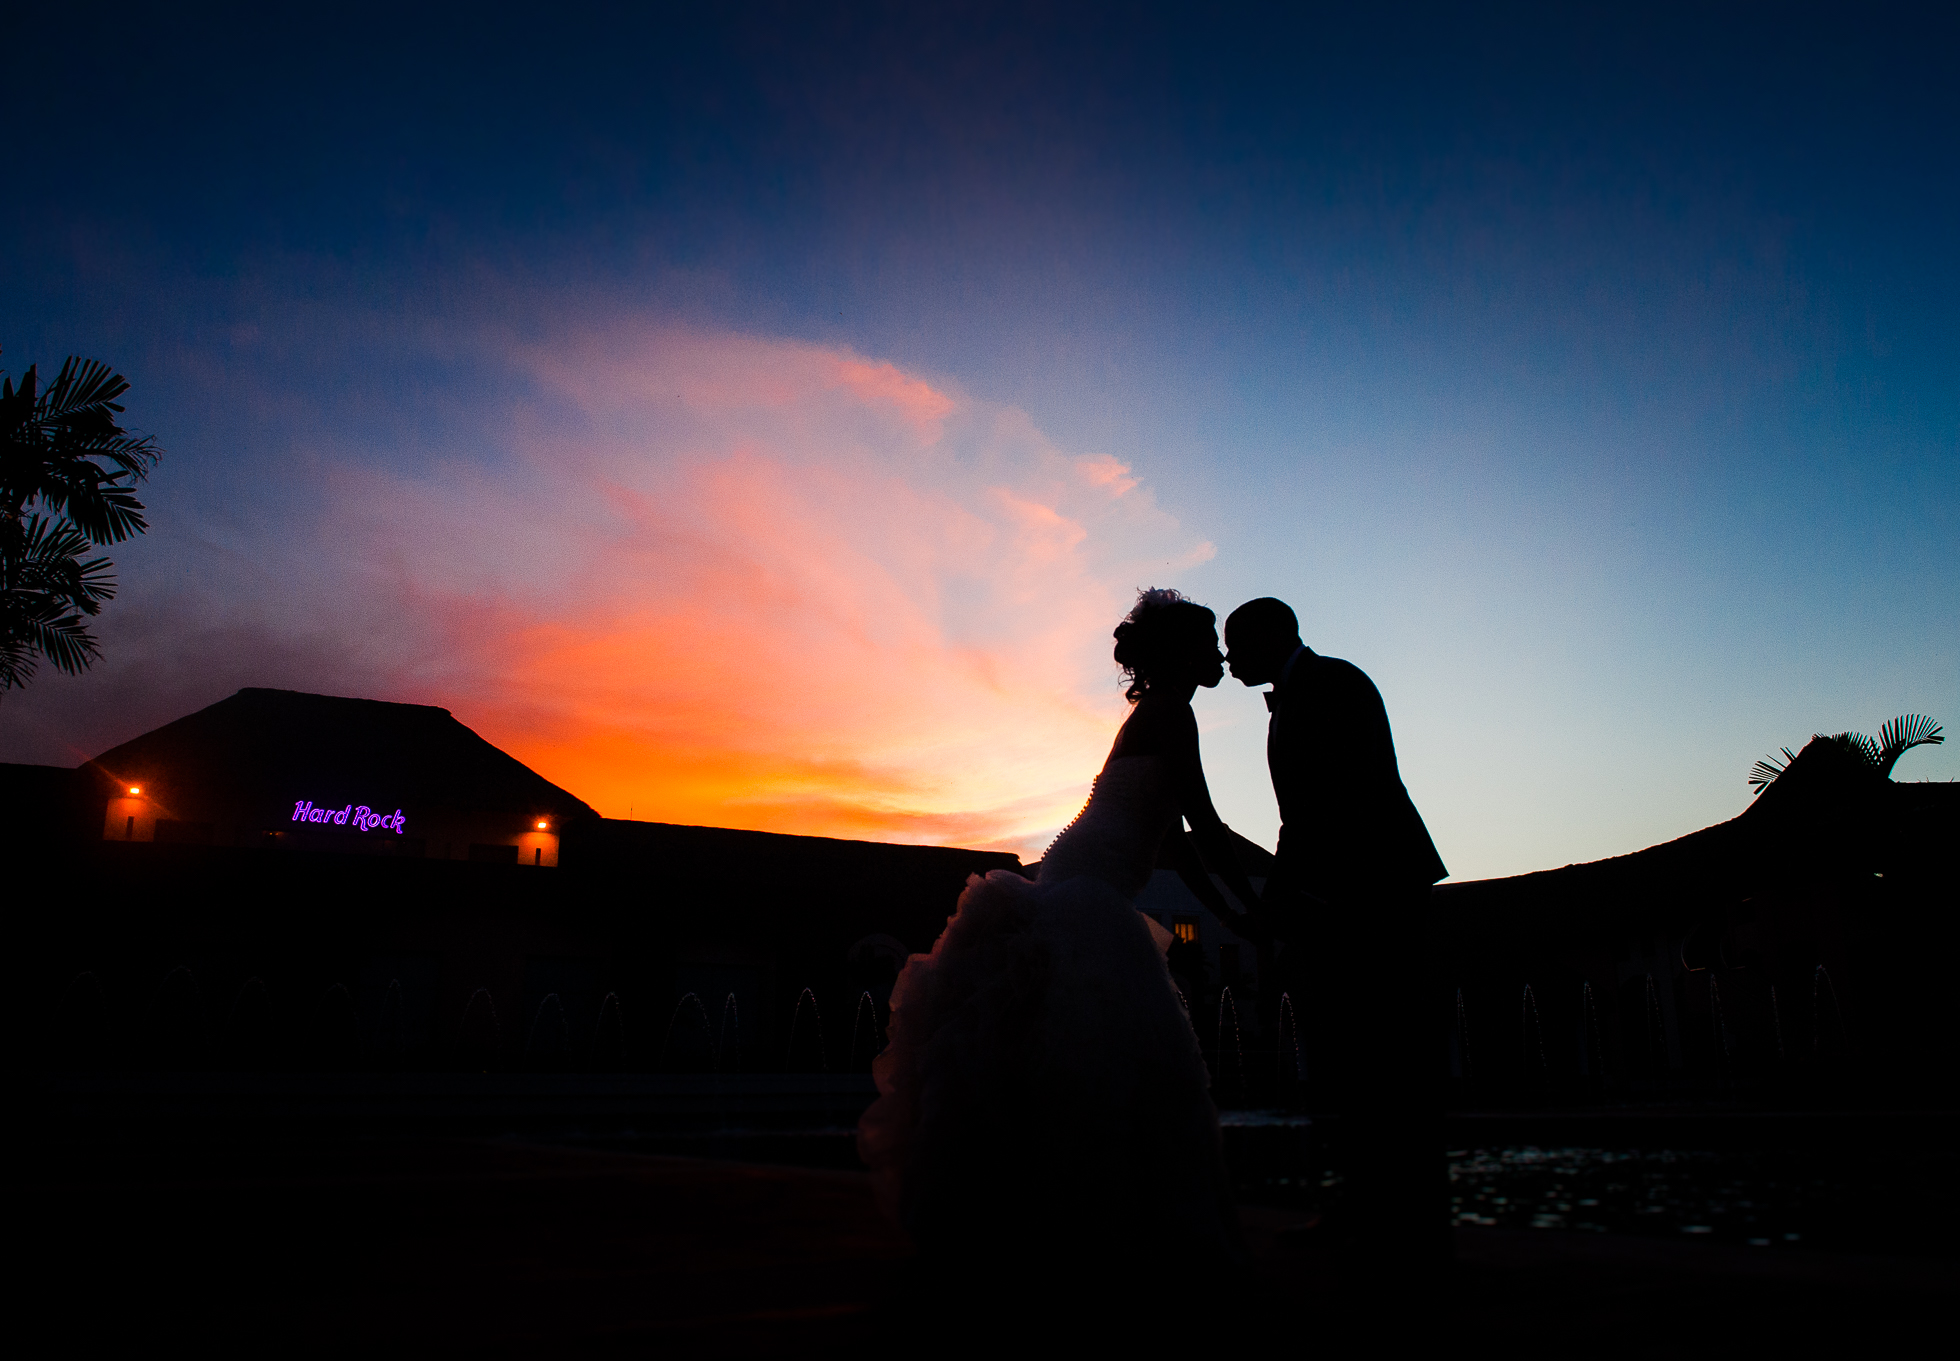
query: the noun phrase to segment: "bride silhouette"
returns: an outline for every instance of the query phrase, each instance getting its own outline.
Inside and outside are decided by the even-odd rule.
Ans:
[[[1169,590],[1148,590],[1114,634],[1133,705],[1082,811],[1048,848],[1033,882],[1008,870],[972,877],[931,953],[910,956],[893,991],[890,1044],[873,1066],[880,1094],[861,1120],[857,1144],[888,1212],[904,1228],[937,1278],[1014,1277],[1016,1297],[1043,1282],[1130,1281],[1149,1291],[1171,1265],[1183,1280],[1228,1269],[1239,1257],[1237,1229],[1221,1155],[1218,1121],[1197,1039],[1164,962],[1170,934],[1132,905],[1163,853],[1202,902],[1229,926],[1243,923],[1205,871],[1214,869],[1242,904],[1256,902],[1207,791],[1190,700],[1198,686],[1215,687],[1223,674],[1213,612]]]

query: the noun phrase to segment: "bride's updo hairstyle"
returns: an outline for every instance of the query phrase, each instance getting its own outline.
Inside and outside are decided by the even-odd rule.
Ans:
[[[1126,698],[1134,704],[1150,686],[1154,674],[1179,655],[1200,648],[1216,648],[1215,612],[1190,600],[1172,588],[1152,588],[1140,592],[1137,603],[1125,620],[1116,627],[1114,657],[1128,683]]]

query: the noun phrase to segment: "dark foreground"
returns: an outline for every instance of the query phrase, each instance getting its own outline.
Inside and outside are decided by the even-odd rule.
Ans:
[[[61,1338],[64,1352],[117,1344],[174,1349],[489,1354],[638,1353],[685,1347],[687,1355],[867,1356],[890,1345],[956,1355],[965,1336],[956,1290],[921,1318],[918,1265],[879,1214],[863,1175],[476,1140],[341,1140],[322,1146],[133,1145],[55,1150],[13,1170],[7,1215],[16,1252],[15,1335]],[[1740,1347],[1886,1346],[1940,1328],[1960,1301],[1960,1264],[1938,1260],[1758,1252],[1729,1245],[1539,1231],[1464,1229],[1440,1284],[1400,1283],[1390,1294],[1395,1323],[1428,1320],[1453,1351],[1657,1356],[1730,1354]],[[1380,1338],[1382,1306],[1352,1269],[1285,1232],[1300,1216],[1253,1207],[1243,1213],[1255,1272],[1197,1310],[1219,1351],[1317,1347],[1324,1354],[1359,1354]],[[1171,1298],[1189,1286],[1177,1262],[1164,1262],[1158,1289]],[[1012,1300],[970,1300],[974,1318],[1011,1315]],[[1093,1329],[1102,1294],[1086,1291],[1075,1321]]]

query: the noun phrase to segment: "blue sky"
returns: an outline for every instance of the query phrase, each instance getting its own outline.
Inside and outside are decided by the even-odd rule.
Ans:
[[[438,702],[613,813],[1009,845],[1032,853],[1088,779],[1113,721],[1103,618],[1128,587],[1176,583],[1220,609],[1268,592],[1295,604],[1310,644],[1367,668],[1388,698],[1406,779],[1457,878],[1509,873],[1629,850],[1739,812],[1750,763],[1783,744],[1909,712],[1960,718],[1960,290],[1955,19],[1932,6],[1845,12],[1205,8],[875,8],[819,13],[792,6],[697,14],[626,9],[442,23],[382,11],[29,18],[5,58],[13,186],[0,207],[0,365],[98,354],[131,376],[131,417],[171,451],[150,485],[154,532],[118,553],[125,591],[105,620],[106,663],[82,680],[47,674],[0,706],[0,759],[72,761],[251,682]],[[1214,788],[1227,819],[1262,841],[1274,830],[1256,698],[1227,688],[1199,700]],[[1074,527],[1045,598],[1020,593],[1030,540],[982,505],[1003,489]],[[968,566],[882,534],[918,498],[994,527]],[[680,684],[600,685],[610,655],[637,676],[680,634],[734,661]],[[771,749],[701,752],[674,775],[655,707]],[[744,457],[775,480],[766,525],[729,500],[662,501],[677,486],[724,488]],[[711,523],[735,575],[676,588],[694,562],[661,525]],[[1127,467],[1121,515],[1055,470]],[[1953,779],[1952,747],[1909,754],[1901,777]],[[850,467],[859,506],[829,500],[822,470]],[[537,642],[545,622],[577,627],[577,644]],[[873,733],[858,708],[912,716]],[[823,634],[825,596],[854,609]]]

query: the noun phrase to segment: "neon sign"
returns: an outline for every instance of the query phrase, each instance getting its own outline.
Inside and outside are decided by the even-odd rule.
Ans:
[[[355,826],[363,830],[391,830],[398,835],[402,834],[405,820],[402,810],[398,808],[391,814],[380,814],[365,806],[349,805],[339,810],[318,808],[307,800],[298,800],[292,820],[297,822],[324,823]]]

